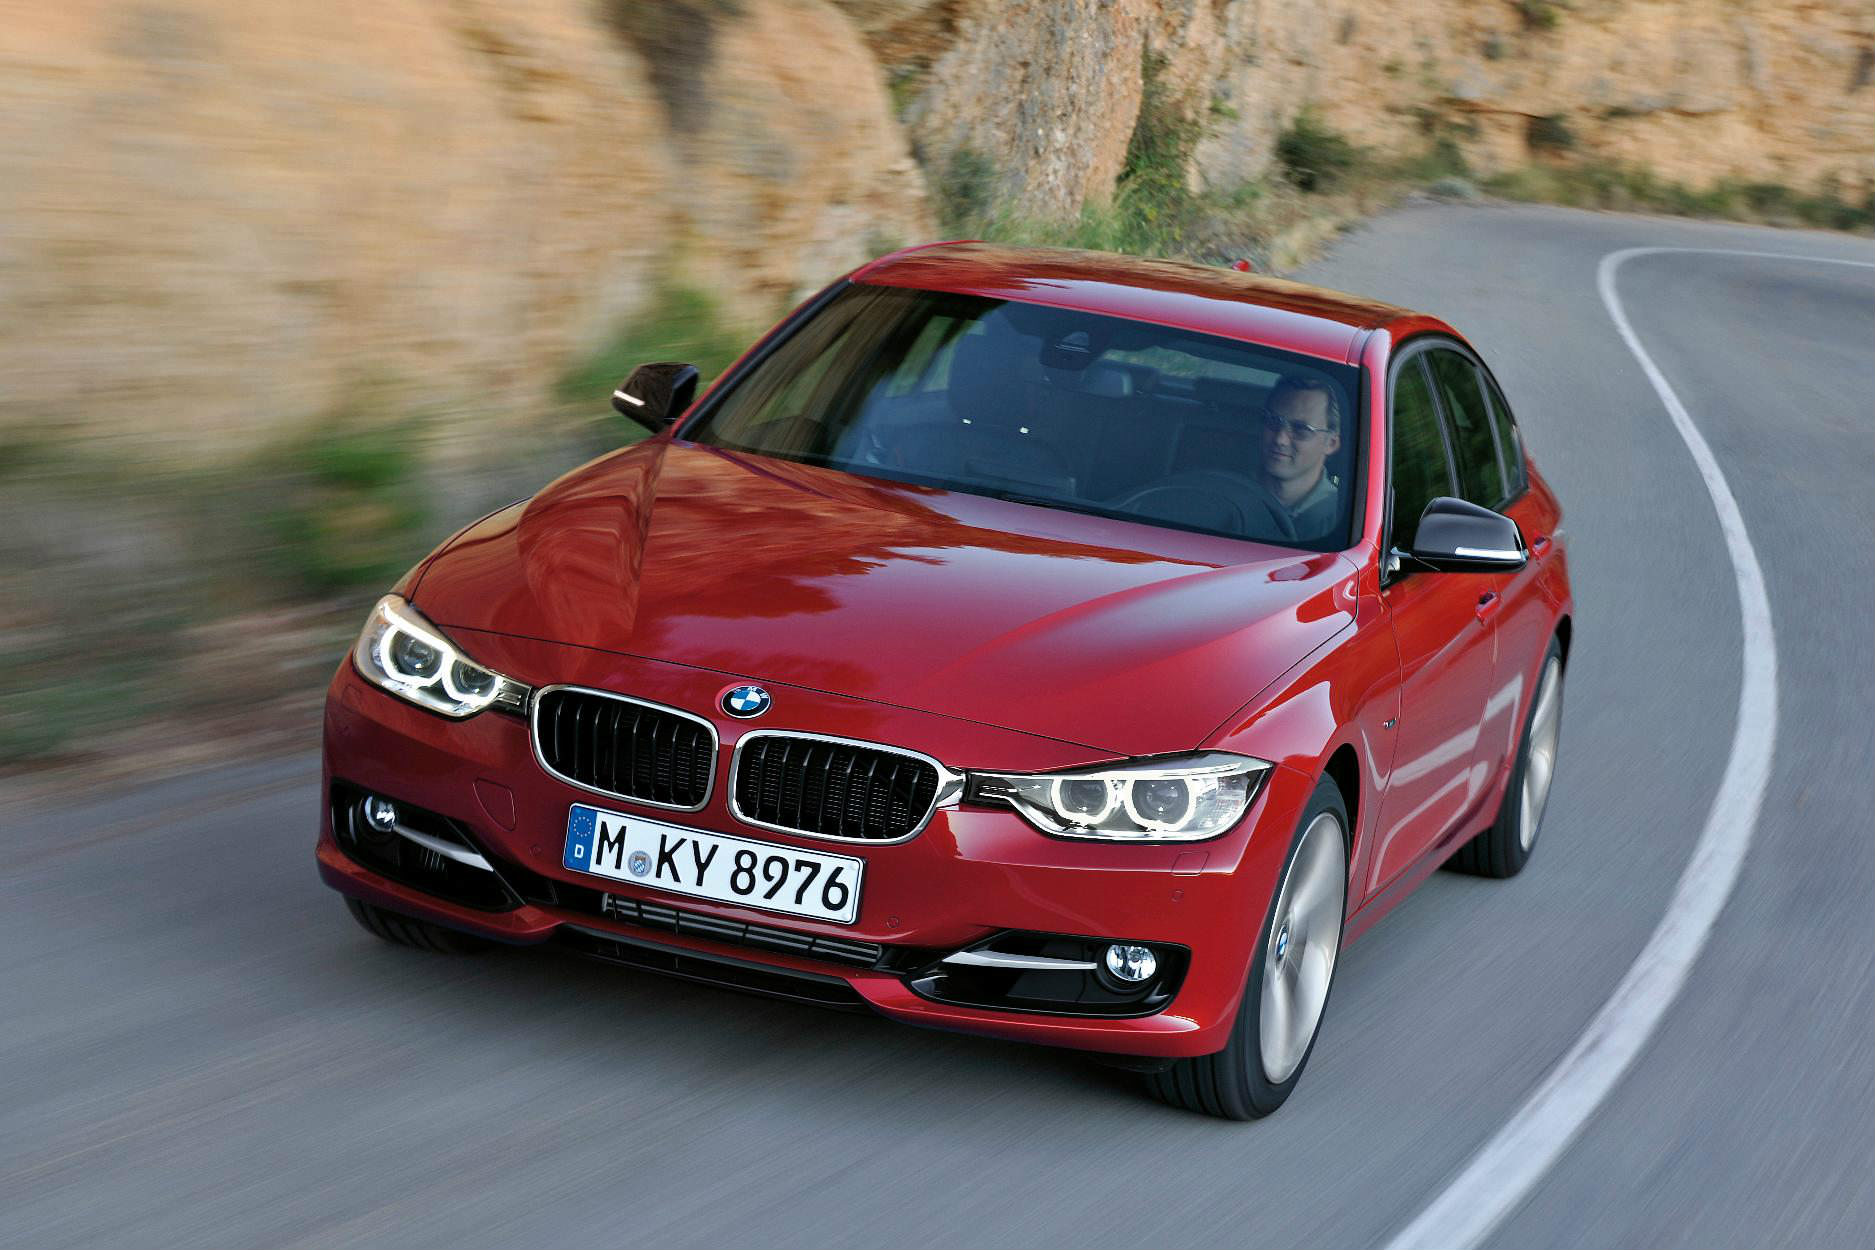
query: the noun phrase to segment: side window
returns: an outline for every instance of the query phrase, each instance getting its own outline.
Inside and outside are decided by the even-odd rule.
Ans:
[[[1495,381],[1485,372],[1484,377],[1491,405],[1493,422],[1504,464],[1510,495],[1519,495],[1528,487],[1524,452],[1519,433],[1509,407]]]
[[[1395,377],[1391,405],[1392,430],[1391,475],[1393,506],[1391,527],[1392,545],[1405,551],[1411,548],[1419,521],[1427,504],[1435,497],[1451,495],[1453,490],[1447,452],[1421,357],[1408,361]]]
[[[1434,349],[1426,354],[1448,421],[1462,498],[1485,507],[1498,508],[1509,496],[1477,368],[1468,360],[1454,351]]]

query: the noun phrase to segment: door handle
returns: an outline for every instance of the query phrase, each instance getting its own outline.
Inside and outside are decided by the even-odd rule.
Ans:
[[[1551,538],[1547,535],[1537,535],[1530,544],[1532,554],[1539,559],[1546,555],[1551,545]]]
[[[1480,596],[1475,609],[1476,617],[1481,624],[1487,623],[1490,617],[1495,614],[1502,602],[1501,597],[1495,592],[1487,592]]]

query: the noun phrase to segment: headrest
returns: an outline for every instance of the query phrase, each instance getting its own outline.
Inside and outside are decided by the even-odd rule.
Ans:
[[[1079,369],[1044,368],[1043,372],[1049,384],[1058,391],[1102,397],[1126,397],[1133,393],[1133,378],[1130,372],[1122,366],[1106,362],[1093,362]]]
[[[1256,419],[1261,413],[1268,389],[1251,384],[1210,377],[1200,377],[1194,380],[1194,394],[1201,401],[1223,412],[1234,414],[1241,413],[1247,421]]]
[[[1108,362],[1095,362],[1082,372],[1080,389],[1086,394],[1115,397],[1132,395],[1134,379],[1132,373],[1122,366]]]

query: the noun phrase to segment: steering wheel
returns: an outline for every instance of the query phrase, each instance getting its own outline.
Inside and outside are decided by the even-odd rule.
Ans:
[[[1265,490],[1250,477],[1222,470],[1202,469],[1175,473],[1139,488],[1113,501],[1112,507],[1179,524],[1190,525],[1254,539],[1292,541],[1297,537],[1292,519],[1272,505]]]

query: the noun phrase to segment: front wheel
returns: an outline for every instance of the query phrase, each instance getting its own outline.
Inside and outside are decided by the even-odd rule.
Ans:
[[[1227,1046],[1216,1054],[1181,1060],[1148,1078],[1150,1090],[1168,1104],[1224,1118],[1246,1120],[1268,1115],[1282,1105],[1298,1081],[1312,1049],[1333,980],[1343,931],[1347,875],[1348,820],[1345,803],[1335,782],[1323,778],[1306,809],[1255,950],[1238,1014]]]

